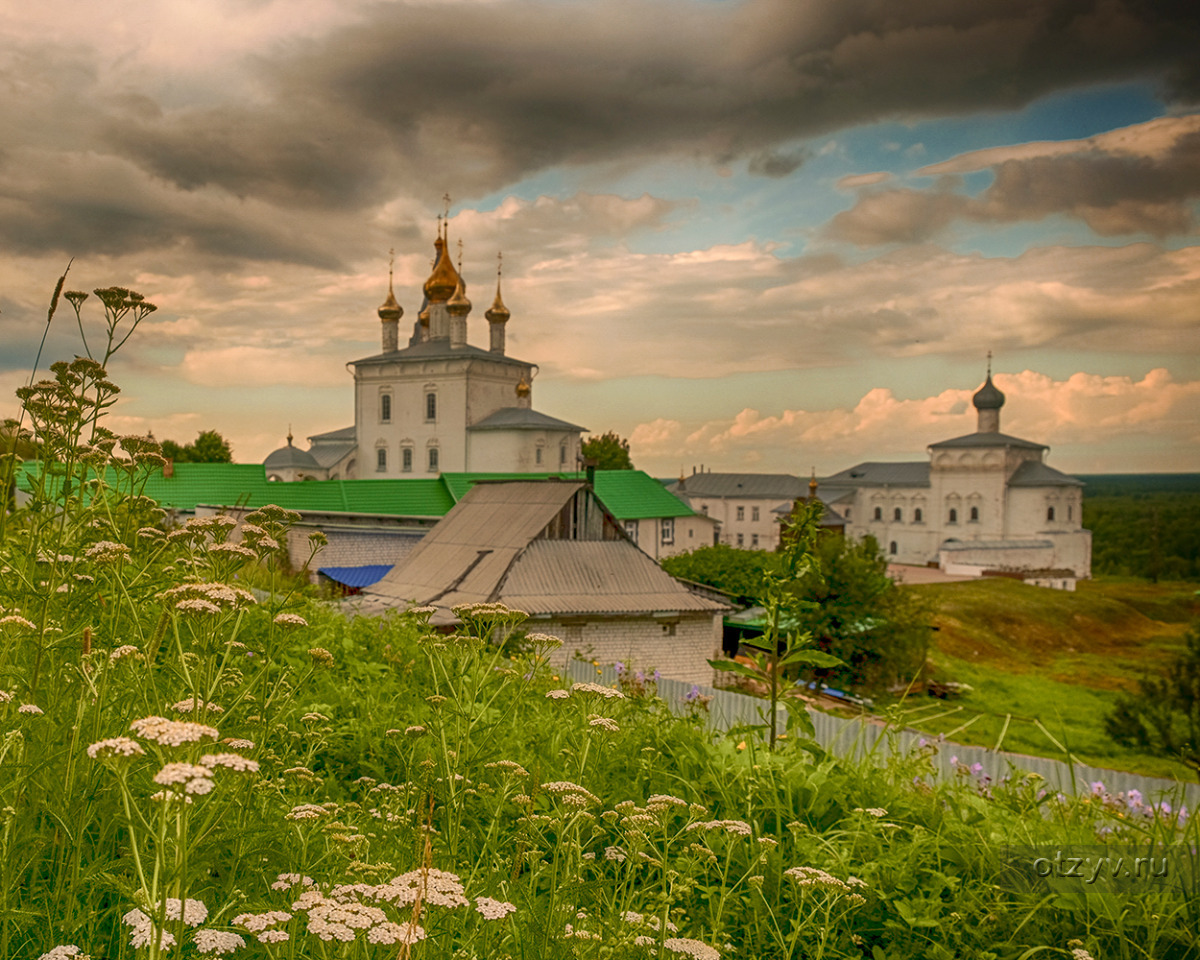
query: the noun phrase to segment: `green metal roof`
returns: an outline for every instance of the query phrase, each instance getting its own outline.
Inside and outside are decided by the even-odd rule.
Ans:
[[[426,518],[444,516],[474,484],[481,481],[546,479],[553,476],[568,480],[586,480],[584,473],[568,472],[535,474],[519,473],[446,473],[435,479],[371,479],[283,482],[268,482],[262,464],[194,463],[177,462],[170,478],[156,470],[146,481],[145,494],[165,508],[189,511],[200,505],[256,508],[271,503],[293,510],[321,513],[354,513]],[[613,516],[621,520],[694,516],[694,511],[641,470],[596,471],[595,494]],[[38,469],[38,463],[23,463],[18,481],[23,490],[30,490],[29,473]]]
[[[595,476],[595,494],[614,517],[623,520],[694,516],[696,512],[664,488],[661,483],[641,470],[597,470]],[[541,474],[501,473],[447,473],[442,475],[443,481],[456,502],[478,481],[545,479],[551,477],[574,480],[587,479],[583,472],[562,471]]]

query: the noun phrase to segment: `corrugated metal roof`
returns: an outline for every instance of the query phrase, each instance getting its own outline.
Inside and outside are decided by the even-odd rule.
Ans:
[[[311,446],[309,452],[319,465],[323,468],[331,467],[356,449],[356,442],[321,442]]]
[[[336,582],[349,587],[362,588],[372,585],[381,579],[392,569],[394,565],[364,565],[351,567],[320,567],[317,572]]]
[[[587,429],[547,415],[529,408],[509,407],[499,409],[480,421],[467,427],[469,431],[503,430],[507,429],[573,431],[582,432]]]
[[[1081,487],[1085,485],[1083,481],[1063,473],[1039,461],[1025,461],[1017,469],[1010,478],[1008,482],[1008,486],[1027,487],[1052,486],[1074,486]]]
[[[792,475],[751,473],[706,473],[695,474],[669,484],[666,488],[673,494],[682,497],[686,496],[794,500],[798,497],[808,495],[808,481]]]
[[[356,441],[356,428],[353,424],[339,429],[309,436],[307,438],[310,444],[316,443],[331,442]]]
[[[1045,445],[1022,439],[998,432],[978,432],[971,434],[931,444],[930,449],[952,448],[1013,447],[1044,450],[1049,448]]]
[[[507,604],[532,614],[609,613],[623,614],[684,611],[717,611],[725,609],[724,605],[690,592],[641,551],[626,541],[588,541],[538,540],[529,544],[516,560],[500,588],[500,598]]]
[[[882,486],[929,486],[929,461],[908,462],[866,462],[858,464],[822,480],[820,486],[835,487]]]

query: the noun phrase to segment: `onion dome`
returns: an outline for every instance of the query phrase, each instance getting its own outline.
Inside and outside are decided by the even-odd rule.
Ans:
[[[437,254],[432,272],[424,286],[424,292],[430,303],[444,303],[454,295],[458,285],[459,277],[446,250],[446,244],[440,234],[434,244]]]
[[[387,298],[377,311],[381,321],[398,321],[403,315],[403,310],[396,299],[390,284]]]
[[[313,455],[307,451],[301,450],[293,446],[293,437],[289,431],[287,438],[287,445],[276,450],[269,454],[264,462],[264,468],[269,471],[301,468],[315,470],[321,469],[320,465]]]
[[[472,305],[465,293],[465,285],[460,273],[458,279],[453,295],[447,303],[447,310],[453,316],[466,316],[470,312]]]
[[[531,390],[531,385],[525,375],[523,374],[521,379],[516,386],[516,395],[520,398],[526,398],[530,396]]]
[[[972,399],[973,404],[977,410],[999,410],[1005,403],[1005,395],[993,384],[990,371],[984,385],[974,395]]]
[[[500,282],[498,278],[495,298],[492,305],[485,313],[486,319],[491,323],[506,323],[511,316],[510,312],[503,302],[501,295]]]

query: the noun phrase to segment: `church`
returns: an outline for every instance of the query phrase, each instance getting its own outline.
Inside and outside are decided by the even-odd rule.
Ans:
[[[1081,526],[1082,482],[1045,464],[1046,445],[1001,433],[1000,416],[1006,397],[992,382],[990,362],[986,381],[973,397],[978,429],[973,433],[929,445],[927,462],[864,462],[826,478],[821,485],[822,498],[846,520],[845,534],[858,538],[873,536],[893,563],[935,566],[950,574],[1015,576],[1038,585],[1071,590],[1078,579],[1090,577],[1091,533]]]
[[[460,270],[450,260],[444,221],[439,221],[432,272],[423,287],[423,302],[406,346],[400,347],[400,322],[404,312],[394,294],[390,270],[387,298],[377,311],[381,324],[381,352],[348,363],[354,373],[355,425],[308,437],[309,449],[296,447],[289,432],[287,445],[272,452],[263,463],[268,479],[282,481],[368,478],[435,477],[444,472],[484,472],[527,473],[577,469],[582,434],[586,429],[532,409],[533,380],[538,365],[506,355],[505,331],[512,315],[502,300],[499,269],[494,301],[485,313],[489,337],[487,350],[468,343],[468,319],[472,308]]]

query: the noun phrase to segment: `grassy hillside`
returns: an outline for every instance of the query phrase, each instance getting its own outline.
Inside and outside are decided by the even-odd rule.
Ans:
[[[975,689],[958,701],[909,701],[914,726],[950,735],[961,742],[1061,758],[1064,746],[1085,763],[1155,775],[1189,777],[1186,767],[1166,760],[1132,753],[1111,743],[1101,724],[1118,690],[1132,687],[1143,672],[1158,670],[1183,646],[1183,635],[1189,621],[1200,616],[1200,599],[1193,583],[1153,584],[1130,580],[1105,579],[1083,582],[1075,594],[1028,586],[1016,581],[1000,579],[909,587],[929,600],[936,610],[933,660],[939,678],[968,683]]]

